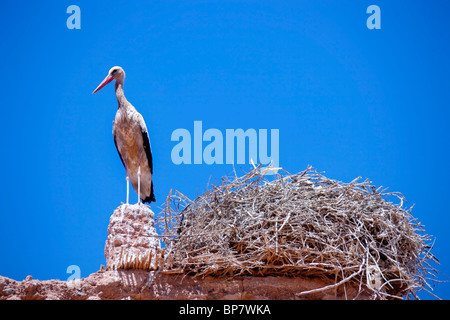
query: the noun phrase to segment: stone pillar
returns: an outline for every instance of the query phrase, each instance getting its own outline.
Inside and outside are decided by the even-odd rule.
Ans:
[[[123,204],[116,209],[110,218],[110,222],[108,228],[108,236],[105,245],[105,253],[107,270],[127,269],[156,270],[162,263],[164,258],[159,238],[155,237],[157,234],[154,221],[154,214],[150,208],[142,204],[136,205]]]

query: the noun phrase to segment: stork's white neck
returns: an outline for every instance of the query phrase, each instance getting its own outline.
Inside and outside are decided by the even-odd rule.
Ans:
[[[123,108],[127,106],[129,104],[124,94],[123,87],[123,82],[115,80],[115,90],[119,108]]]

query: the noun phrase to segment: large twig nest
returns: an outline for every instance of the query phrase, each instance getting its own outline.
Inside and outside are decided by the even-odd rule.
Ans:
[[[426,235],[423,226],[411,216],[411,209],[403,209],[404,197],[399,193],[387,193],[383,190],[377,189],[367,180],[361,182],[359,178],[347,184],[329,179],[310,168],[293,176],[285,172],[269,179],[266,175],[267,171],[258,167],[241,177],[234,176],[223,178],[220,185],[210,187],[208,191],[191,201],[179,192],[169,195],[163,212],[159,215],[158,223],[167,236],[166,243],[172,252],[166,268],[180,270],[202,276],[247,275],[264,276],[268,275],[322,277],[333,278],[337,287],[348,283],[357,284],[363,290],[373,292],[375,298],[390,298],[417,297],[416,292],[429,287],[427,282],[436,271],[429,264],[430,260],[438,261],[431,253],[430,237]],[[388,199],[398,199],[399,204],[395,204]]]

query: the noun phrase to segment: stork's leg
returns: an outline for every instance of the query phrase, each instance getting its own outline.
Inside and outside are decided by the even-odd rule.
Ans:
[[[140,187],[141,169],[141,158],[143,153],[143,149],[142,148],[139,158],[139,163],[137,175],[138,177],[138,204],[141,204],[140,192],[140,188],[141,186]]]
[[[126,177],[127,185],[127,195],[126,200],[127,198],[126,204],[129,204],[129,179],[128,172]]]
[[[124,160],[124,165],[126,173],[127,190],[126,204],[129,204],[129,181],[130,181],[128,169],[127,163],[125,158]]]
[[[141,202],[140,195],[140,185],[141,169],[139,164],[137,176],[138,176],[138,204],[142,203]]]

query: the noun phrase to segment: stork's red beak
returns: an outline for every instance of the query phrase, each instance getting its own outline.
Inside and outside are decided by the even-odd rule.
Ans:
[[[95,93],[101,89],[114,79],[115,78],[111,75],[108,75],[102,82],[93,92],[92,94],[94,94]]]

